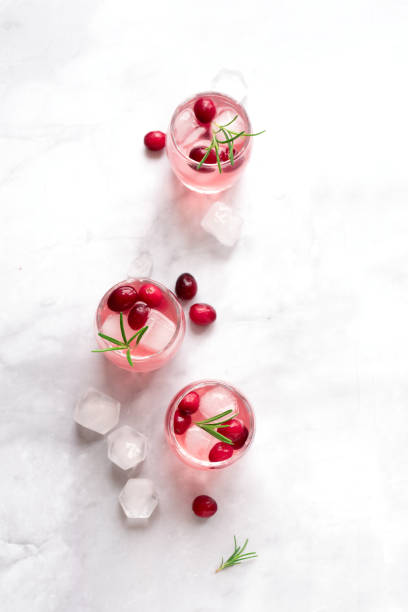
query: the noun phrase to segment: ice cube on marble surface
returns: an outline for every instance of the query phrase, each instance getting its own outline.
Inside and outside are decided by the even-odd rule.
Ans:
[[[211,234],[220,242],[225,245],[230,247],[234,245],[240,237],[243,219],[229,206],[220,201],[216,201],[207,212],[201,222],[201,225],[204,230]]]
[[[166,316],[156,309],[151,309],[146,324],[148,327],[141,340],[140,345],[146,350],[150,352],[155,353],[165,348],[172,338],[176,330],[176,325]]]
[[[151,253],[148,251],[140,251],[138,254],[131,262],[128,269],[128,278],[142,278],[140,277],[148,278],[150,277],[153,269],[153,259]]]
[[[124,471],[135,467],[144,461],[147,453],[147,440],[145,436],[128,425],[124,425],[110,433],[108,437],[108,456],[111,462],[115,464]]]
[[[185,433],[183,446],[188,453],[194,457],[205,460],[208,460],[209,452],[216,442],[219,441],[199,427],[191,425]]]
[[[152,481],[148,479],[138,478],[134,478],[128,480],[119,495],[119,502],[126,516],[132,519],[142,519],[149,518],[156,507],[158,503],[158,497]]]
[[[241,72],[236,70],[223,68],[216,75],[212,80],[212,88],[216,91],[228,95],[240,103],[242,103],[247,95],[248,87],[244,77]]]
[[[236,399],[232,392],[219,385],[208,390],[201,396],[199,409],[206,420],[228,410],[232,410],[234,413],[238,412],[238,404]]]
[[[109,396],[102,393],[95,389],[90,388],[80,398],[77,403],[74,414],[74,419],[79,425],[103,435],[107,433],[117,425],[119,419],[120,409],[120,402]]]

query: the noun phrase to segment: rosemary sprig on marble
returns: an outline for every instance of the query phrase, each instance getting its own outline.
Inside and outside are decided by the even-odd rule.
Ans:
[[[234,534],[234,551],[230,557],[224,561],[223,557],[220,566],[216,569],[216,573],[222,570],[242,563],[242,561],[252,559],[258,556],[256,552],[244,552],[248,543],[248,539],[246,539],[244,544],[240,548],[237,544],[236,538]]]
[[[103,349],[96,349],[91,352],[107,352],[112,351],[125,350],[126,354],[127,360],[130,366],[133,367],[133,364],[131,356],[131,349],[130,345],[133,340],[136,340],[136,345],[138,345],[149,326],[144,326],[134,334],[131,338],[127,339],[126,337],[123,320],[123,314],[124,313],[120,312],[120,325],[122,340],[115,339],[100,332],[98,334],[100,337],[116,345],[115,347],[111,347]]]

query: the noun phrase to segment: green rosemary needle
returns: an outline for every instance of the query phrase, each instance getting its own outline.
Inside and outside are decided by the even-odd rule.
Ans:
[[[145,326],[138,330],[131,338],[127,339],[126,337],[123,320],[123,314],[124,313],[120,312],[120,325],[122,340],[119,340],[111,337],[100,332],[97,334],[102,338],[116,345],[115,347],[111,347],[103,349],[95,349],[91,352],[107,352],[121,350],[125,350],[127,360],[130,366],[133,367],[133,364],[131,356],[131,350],[130,343],[134,340],[136,340],[136,345],[138,345],[149,326]]]
[[[224,561],[223,557],[220,566],[216,569],[216,573],[222,570],[239,564],[243,561],[247,560],[252,559],[258,556],[256,552],[244,552],[248,543],[248,539],[246,539],[244,544],[240,548],[237,544],[236,538],[234,534],[234,551],[230,557]]]
[[[239,115],[235,115],[229,122],[223,125],[214,124],[217,128],[212,130],[212,139],[209,146],[206,149],[204,156],[197,166],[198,171],[206,161],[211,151],[214,150],[216,156],[219,173],[222,173],[219,145],[222,144],[228,144],[228,155],[231,166],[234,166],[234,149],[233,144],[235,140],[241,137],[251,137],[259,135],[265,132],[265,130],[257,133],[246,133],[245,131],[237,132],[227,128],[236,121]],[[221,133],[224,140],[218,137]]]
[[[219,440],[233,446],[233,442],[228,438],[216,430],[219,428],[223,428],[228,427],[228,421],[237,416],[238,416],[238,413],[232,414],[234,410],[230,409],[226,411],[208,419],[198,422],[193,423],[205,431]]]

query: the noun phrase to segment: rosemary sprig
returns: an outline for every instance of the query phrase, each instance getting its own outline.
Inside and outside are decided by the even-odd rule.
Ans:
[[[116,345],[115,347],[111,347],[103,349],[96,349],[91,352],[105,352],[121,350],[125,350],[127,360],[130,366],[133,367],[133,364],[131,356],[131,349],[130,345],[133,340],[136,340],[136,345],[138,345],[149,326],[144,326],[134,334],[131,338],[127,339],[126,337],[123,320],[123,314],[124,313],[120,312],[120,325],[122,340],[118,340],[100,332],[98,334],[100,337]]]
[[[248,539],[246,539],[244,544],[240,548],[237,544],[236,538],[234,534],[234,551],[230,557],[226,561],[222,558],[220,566],[216,569],[216,573],[222,570],[239,564],[243,561],[254,558],[258,556],[256,552],[250,552],[244,553],[245,550],[248,543]]]
[[[228,427],[227,422],[238,415],[238,413],[232,414],[234,410],[230,409],[226,411],[203,421],[193,423],[205,431],[219,440],[228,444],[233,445],[233,442],[228,438],[216,430],[219,428],[223,428]],[[228,415],[230,415],[226,418],[223,418]]]
[[[219,173],[222,173],[221,161],[220,157],[219,148],[219,144],[228,144],[228,155],[231,166],[234,166],[234,151],[233,144],[235,140],[241,137],[251,137],[259,135],[265,132],[265,130],[257,133],[246,133],[245,131],[237,132],[227,128],[236,121],[239,115],[235,115],[229,122],[223,125],[219,125],[214,122],[216,129],[212,128],[212,139],[201,161],[197,166],[198,171],[206,161],[212,149],[214,149],[216,156]],[[222,133],[224,140],[218,138],[218,134]]]

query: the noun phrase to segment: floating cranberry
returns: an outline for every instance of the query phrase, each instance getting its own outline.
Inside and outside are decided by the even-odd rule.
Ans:
[[[219,153],[220,161],[222,162],[229,161],[229,151],[228,147],[226,148],[222,148]],[[235,148],[233,148],[233,155],[234,159],[237,154],[237,152]]]
[[[146,303],[139,301],[134,304],[134,305],[128,314],[128,323],[131,328],[135,330],[142,328],[145,324],[147,320],[150,310]]]
[[[201,162],[207,151],[207,148],[204,146],[197,146],[190,150],[189,157],[198,163]],[[209,154],[204,163],[207,164],[217,164],[217,157],[214,149],[211,149]]]
[[[131,286],[122,286],[115,289],[109,296],[107,303],[108,307],[112,310],[116,312],[122,312],[127,310],[132,307],[138,298],[138,294],[135,288]]]
[[[179,404],[178,409],[184,414],[192,414],[197,411],[198,407],[199,407],[200,399],[199,395],[196,392],[192,391],[185,395]]]
[[[196,303],[191,306],[189,311],[190,319],[196,324],[201,326],[205,326],[210,324],[215,321],[217,315],[215,309],[211,306],[207,304],[203,303]]]
[[[217,509],[217,504],[215,500],[209,496],[205,495],[201,495],[197,497],[193,500],[192,508],[193,512],[198,516],[203,518],[207,518],[212,516],[216,513]]]
[[[150,283],[148,283],[141,286],[139,290],[139,295],[140,299],[146,303],[149,307],[154,308],[160,305],[163,297],[161,290],[156,286]]]
[[[233,453],[233,447],[225,442],[217,442],[211,449],[209,453],[209,460],[212,462],[218,462],[223,461],[231,457]]]
[[[144,138],[144,144],[149,150],[156,151],[163,149],[165,145],[165,141],[166,137],[164,133],[160,131],[151,131],[146,134]]]
[[[177,409],[174,415],[174,430],[177,435],[181,435],[184,434],[191,424],[192,419],[190,415],[183,414]]]
[[[204,97],[197,100],[194,105],[194,112],[197,119],[199,121],[202,123],[210,123],[214,118],[216,114],[216,108],[214,102],[209,98]]]
[[[234,450],[238,450],[243,447],[248,437],[249,433],[249,432],[246,426],[243,426],[243,429],[241,434],[239,438],[234,442],[233,447]]]
[[[236,443],[240,441],[244,433],[244,428],[246,429],[243,423],[238,419],[232,419],[225,423],[226,427],[221,427],[217,429],[217,431],[232,441],[230,442]]]
[[[195,279],[191,274],[187,273],[182,273],[178,278],[176,282],[175,289],[177,296],[181,299],[187,300],[191,299],[196,295],[197,291],[197,283]]]

